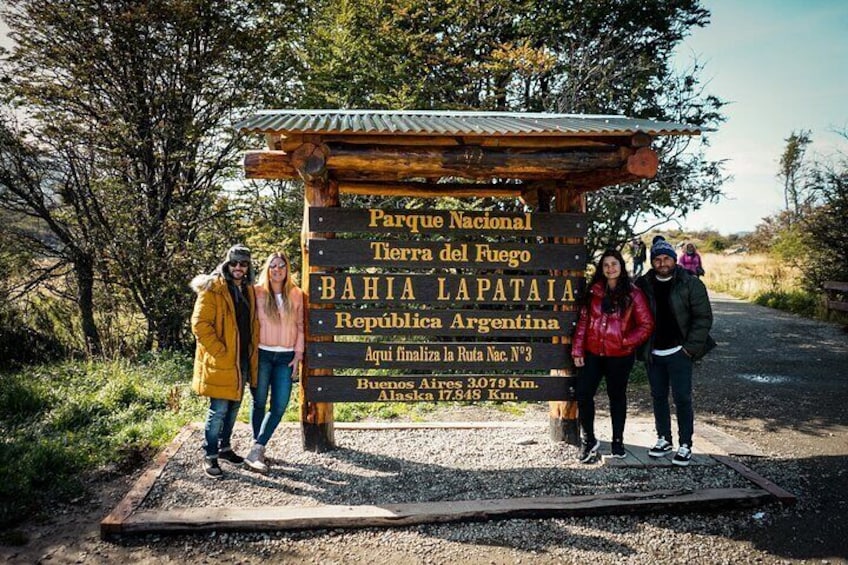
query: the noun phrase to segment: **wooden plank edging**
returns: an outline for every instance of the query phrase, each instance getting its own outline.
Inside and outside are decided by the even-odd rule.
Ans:
[[[760,488],[727,488],[695,490],[664,490],[641,493],[618,493],[580,496],[448,501],[402,504],[372,505],[272,506],[249,508],[188,508],[136,512],[120,524],[120,534],[179,533],[217,531],[245,531],[409,526],[418,524],[526,518],[544,518],[623,513],[642,513],[666,510],[698,512],[723,508],[751,507],[769,502],[772,495]]]
[[[760,475],[740,462],[726,456],[714,455],[713,458],[731,468],[753,483],[765,490],[782,504],[788,506],[794,505],[798,500],[795,496],[777,485],[768,479]]]
[[[101,521],[101,537],[103,537],[123,531],[123,525],[147,496],[172,456],[177,452],[198,427],[198,423],[189,423],[183,427],[165,449],[161,451],[110,514]]]

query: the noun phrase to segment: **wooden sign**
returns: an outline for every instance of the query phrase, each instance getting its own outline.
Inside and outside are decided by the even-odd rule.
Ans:
[[[457,233],[476,235],[549,236],[583,238],[587,235],[586,214],[548,213],[513,213],[454,210],[412,210],[368,209],[350,209],[335,207],[314,207],[309,210],[310,232],[349,232],[427,234]]]
[[[337,310],[311,310],[309,316],[309,328],[312,335],[426,335],[490,337],[509,336],[541,337],[566,335],[571,331],[577,318],[577,311],[501,310],[385,310],[363,309]]]
[[[559,369],[571,367],[570,345],[543,343],[505,343],[455,342],[433,343],[409,342],[311,342],[306,352],[309,366],[313,368],[421,369],[430,370],[461,370],[465,372],[483,370],[516,370]]]
[[[450,401],[514,401],[573,400],[575,396],[575,378],[568,376],[528,375],[424,375],[380,376],[363,375],[359,376],[313,376],[305,383],[307,400],[311,402],[423,402]]]
[[[384,241],[340,239],[309,240],[310,264],[314,266],[363,266],[396,267],[428,269],[438,267],[527,270],[578,270],[584,268],[586,261],[586,248],[582,245],[575,245],[468,242],[439,242],[402,240]]]
[[[312,273],[310,277],[310,304],[370,303],[403,304],[434,304],[448,306],[468,304],[529,305],[558,305],[574,303],[579,281],[578,277],[550,276],[464,275],[429,274],[425,275],[389,274],[330,274]]]

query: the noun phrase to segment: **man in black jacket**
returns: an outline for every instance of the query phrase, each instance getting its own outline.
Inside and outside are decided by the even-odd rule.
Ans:
[[[673,246],[662,239],[651,247],[651,269],[635,283],[646,293],[655,321],[655,329],[650,339],[638,350],[639,358],[646,363],[651,390],[656,429],[658,436],[656,445],[649,450],[650,457],[663,457],[673,452],[670,409],[668,395],[670,389],[675,402],[679,439],[679,446],[672,460],[675,465],[687,466],[691,458],[694,413],[692,401],[692,365],[716,345],[709,333],[713,319],[711,307],[705,286],[700,280],[676,264],[677,257]]]

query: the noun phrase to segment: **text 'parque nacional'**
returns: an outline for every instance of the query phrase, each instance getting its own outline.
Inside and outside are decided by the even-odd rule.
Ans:
[[[447,223],[443,216],[424,213],[387,212],[381,209],[369,209],[369,220],[368,227],[375,228],[406,228],[409,233],[416,234],[422,230],[433,231],[445,229],[454,230],[497,231],[512,231],[519,232],[532,230],[532,215],[528,213],[514,217],[491,216],[487,211],[481,215],[471,215],[459,210],[448,211]]]

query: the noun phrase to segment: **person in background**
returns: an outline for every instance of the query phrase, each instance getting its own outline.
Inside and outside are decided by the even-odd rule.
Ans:
[[[688,243],[685,247],[685,252],[681,255],[679,265],[696,276],[701,277],[704,273],[701,257],[692,243]]]
[[[651,247],[651,269],[636,281],[636,286],[643,290],[648,299],[655,323],[654,330],[649,340],[638,349],[638,356],[646,365],[651,391],[655,424],[658,437],[656,444],[649,449],[648,455],[655,458],[667,456],[673,452],[670,410],[668,396],[670,387],[676,408],[679,446],[671,462],[682,467],[688,465],[691,458],[694,427],[694,412],[692,398],[692,382],[693,364],[717,345],[709,333],[713,320],[712,310],[706,288],[700,280],[678,265],[676,251],[667,241],[660,241]]]
[[[209,397],[210,402],[205,425],[205,444],[204,471],[210,478],[220,478],[223,474],[218,461],[223,460],[239,466],[245,460],[232,450],[231,437],[243,395],[245,385],[256,382],[258,362],[257,349],[259,325],[254,306],[255,301],[252,284],[254,276],[250,250],[238,243],[229,249],[223,262],[210,275],[198,275],[190,283],[197,296],[191,320],[192,331],[197,340],[192,387],[197,394]]]
[[[601,256],[582,302],[571,350],[574,364],[578,369],[577,383],[578,417],[583,433],[582,448],[578,459],[584,463],[591,463],[596,457],[600,444],[595,435],[594,426],[595,407],[594,398],[601,380],[605,377],[612,425],[611,457],[622,458],[626,456],[623,440],[627,406],[626,393],[630,373],[635,361],[635,349],[648,339],[655,327],[645,294],[633,285],[626,271],[624,259],[617,250],[608,249]]]
[[[644,242],[639,238],[633,238],[630,248],[632,259],[633,257],[633,277],[639,277],[643,272],[644,263],[647,257],[647,251]]]
[[[258,283],[254,288],[259,322],[259,359],[257,385],[251,388],[253,399],[251,418],[254,444],[245,460],[247,469],[267,474],[269,468],[265,455],[266,446],[281,421],[289,402],[292,385],[292,376],[304,354],[303,295],[291,276],[289,259],[282,249],[269,255],[260,271]],[[265,410],[270,392],[270,410]]]

